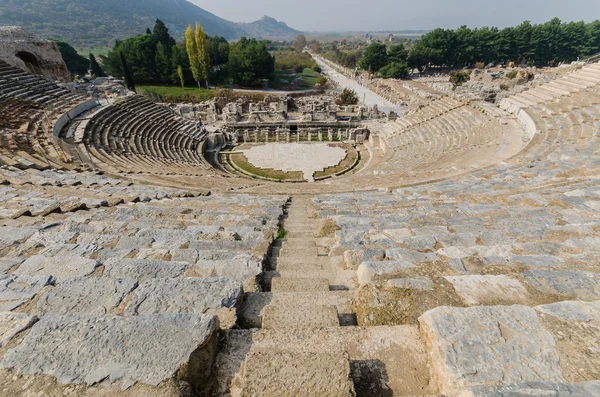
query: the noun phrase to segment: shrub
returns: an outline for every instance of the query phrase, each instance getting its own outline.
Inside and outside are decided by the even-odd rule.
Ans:
[[[316,81],[316,87],[319,89],[323,90],[328,88],[329,87],[329,83],[328,79],[324,76],[319,76]]]
[[[348,105],[354,105],[358,104],[358,98],[357,94],[354,90],[348,89],[344,89],[340,96],[336,99],[336,104],[341,106]]]
[[[322,71],[322,69],[317,65],[313,65],[312,70],[316,72],[317,73],[321,73]]]
[[[302,73],[304,70],[304,66],[300,65],[296,65],[295,67],[294,65],[294,72],[298,73]]]
[[[500,87],[501,90],[503,91],[507,91],[511,88],[509,86],[505,84],[501,84]]]
[[[461,84],[467,81],[468,81],[471,73],[470,71],[454,71],[450,72],[450,81],[455,87],[458,86],[463,85]]]
[[[506,76],[507,78],[512,80],[513,79],[517,77],[517,71],[510,71],[510,72],[506,74]]]

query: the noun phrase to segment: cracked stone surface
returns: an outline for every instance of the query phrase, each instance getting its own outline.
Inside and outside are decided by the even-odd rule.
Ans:
[[[436,382],[442,394],[455,395],[461,390],[473,386],[495,383],[517,383],[531,381],[551,381],[560,382],[564,380],[562,375],[556,343],[551,334],[542,326],[535,310],[525,306],[481,306],[483,307],[463,308],[439,307],[427,312],[419,318],[422,333],[430,349],[432,365],[437,378]]]
[[[154,279],[143,281],[136,290],[125,308],[125,315],[130,316],[147,315],[161,313],[203,313],[209,309],[234,308],[239,304],[242,297],[242,287],[240,282],[221,278],[202,279],[198,278],[184,278],[182,279]]]
[[[193,353],[207,345],[218,326],[216,317],[208,315],[157,315],[137,317],[73,315],[50,314],[43,317],[31,329],[20,345],[8,352],[0,362],[0,367],[11,369],[19,374],[42,374],[54,376],[60,383],[93,385],[104,380],[111,384],[119,382],[124,389],[138,382],[155,385],[174,377],[179,369],[188,364]],[[209,359],[195,367],[200,372],[206,372],[210,367]],[[22,315],[26,321],[31,321],[31,316]]]

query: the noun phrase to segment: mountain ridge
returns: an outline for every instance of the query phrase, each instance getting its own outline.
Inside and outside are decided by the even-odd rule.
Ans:
[[[161,19],[169,28],[172,35],[178,40],[183,39],[185,28],[190,24],[200,23],[209,35],[222,36],[229,40],[237,39],[243,36],[261,38],[280,36],[290,37],[300,33],[286,24],[266,16],[257,21],[249,23],[235,23],[219,17],[186,0],[28,0],[3,0],[0,4],[0,25],[9,25],[20,26],[43,38],[54,38],[66,41],[73,46],[80,49],[111,48],[115,40],[133,36],[145,32],[146,28],[152,29],[156,19]]]

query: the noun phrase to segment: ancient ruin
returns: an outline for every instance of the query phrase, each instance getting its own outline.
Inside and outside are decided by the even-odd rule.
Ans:
[[[164,105],[115,88],[110,80],[76,90],[47,78],[8,56],[0,38],[0,390],[2,395],[95,396],[414,396],[480,397],[521,396],[600,396],[600,278],[597,265],[600,251],[600,90],[600,64],[593,59],[523,77],[518,87],[496,96],[474,95],[482,90],[447,89],[447,76],[423,76],[414,80],[360,81],[380,103],[337,106],[335,89],[322,95],[276,96],[261,102],[217,100],[200,104]],[[355,77],[350,70],[319,60],[325,74]],[[49,65],[41,55],[33,52],[42,66]]]

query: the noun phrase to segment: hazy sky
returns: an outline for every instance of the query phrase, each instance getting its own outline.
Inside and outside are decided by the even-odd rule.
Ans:
[[[535,22],[543,22],[557,16],[563,20],[589,21],[600,18],[600,0],[412,0],[217,0],[190,0],[201,7],[223,18],[237,22],[250,22],[266,15],[285,22],[293,28],[305,31],[360,30],[388,30],[431,29],[437,27],[454,28],[464,24],[471,26],[491,25],[501,27],[518,24],[524,20]]]

